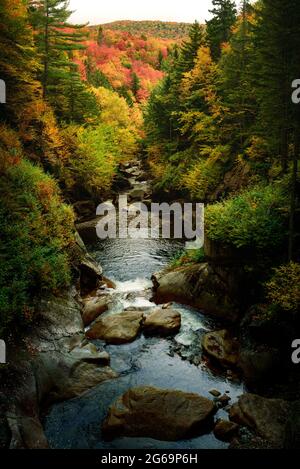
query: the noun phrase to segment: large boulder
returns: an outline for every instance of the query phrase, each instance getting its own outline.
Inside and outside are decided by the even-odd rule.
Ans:
[[[202,344],[204,352],[210,357],[224,367],[233,367],[237,366],[239,359],[239,344],[238,340],[231,335],[227,330],[222,330],[206,333],[203,337]]]
[[[104,351],[98,351],[91,343],[83,347],[77,347],[70,352],[63,351],[41,354],[36,360],[34,364],[38,393],[39,401],[50,405],[51,403],[72,398],[79,396],[86,391],[104,381],[111,379],[116,378],[117,374],[108,366],[110,359],[108,354]]]
[[[83,295],[88,293],[96,289],[99,285],[102,279],[102,269],[95,261],[91,256],[87,255],[81,260],[78,266],[80,273],[80,288]]]
[[[290,408],[290,404],[286,401],[279,399],[269,399],[253,394],[244,394],[239,398],[238,402],[231,407],[229,416],[232,421],[241,425],[246,426],[252,429],[261,437],[277,447],[283,447],[285,441]]]
[[[230,321],[235,321],[238,317],[238,307],[230,291],[230,287],[226,282],[226,277],[222,278],[208,263],[204,263],[181,267],[173,270],[165,271],[155,274],[152,278],[154,286],[154,301],[159,304],[171,301],[179,302],[193,306],[210,315]]]
[[[97,319],[100,315],[108,310],[111,300],[111,296],[109,295],[102,295],[104,296],[97,297],[90,299],[87,300],[84,305],[82,317],[84,325],[87,326],[89,325]]]
[[[179,312],[171,308],[164,309],[160,308],[154,311],[147,316],[143,326],[145,334],[150,335],[157,335],[166,336],[178,333],[180,329],[181,325],[181,316]]]
[[[83,240],[87,244],[95,242],[99,239],[97,233],[97,225],[100,219],[100,217],[99,216],[85,222],[77,223],[76,226],[77,230],[80,236]]]
[[[215,404],[210,400],[199,395],[175,390],[166,390],[149,387],[138,387],[128,391],[122,396],[110,407],[108,415],[102,426],[103,433],[106,438],[114,438],[122,436],[135,437],[146,437],[164,441],[174,441],[187,438],[207,430],[212,423],[212,417],[215,411]]]
[[[108,343],[117,345],[130,342],[136,339],[141,329],[141,325],[143,321],[143,312],[139,311],[126,311],[121,313],[101,318],[96,322],[86,334],[87,338],[92,339],[99,339],[104,340]]]

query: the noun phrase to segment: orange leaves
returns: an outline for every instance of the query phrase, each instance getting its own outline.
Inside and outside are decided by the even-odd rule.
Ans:
[[[140,36],[131,34],[126,31],[120,31],[105,29],[103,35],[101,43],[97,43],[97,34],[91,33],[91,38],[87,43],[87,50],[81,53],[81,57],[76,59],[76,63],[80,63],[81,76],[85,79],[85,73],[82,67],[86,55],[92,58],[95,63],[97,68],[106,76],[114,89],[125,87],[130,90],[133,73],[137,75],[140,81],[141,87],[136,96],[139,102],[145,101],[149,96],[152,90],[159,80],[163,78],[164,74],[161,70],[157,70],[159,66],[157,58],[160,51],[163,58],[166,58],[168,53],[168,47],[172,45],[172,41],[165,39]]]

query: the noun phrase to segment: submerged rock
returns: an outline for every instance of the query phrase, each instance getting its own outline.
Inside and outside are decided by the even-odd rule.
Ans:
[[[166,390],[150,387],[138,387],[128,391],[122,396],[110,407],[108,416],[104,422],[102,427],[103,433],[106,438],[114,438],[122,436],[137,437],[146,437],[164,441],[174,441],[186,438],[209,430],[212,423],[212,417],[215,411],[215,406],[212,401],[199,395],[175,390]]]
[[[237,340],[226,330],[221,330],[219,331],[211,332],[204,335],[202,343],[203,348],[206,354],[218,362],[221,366],[225,367],[232,366],[236,366],[239,360],[239,344]]]
[[[229,416],[232,421],[241,425],[247,426],[256,432],[259,436],[268,441],[277,447],[282,447],[284,444],[288,420],[289,416],[290,404],[286,401],[279,399],[269,399],[253,394],[244,394],[239,398],[238,402],[231,407]]]
[[[146,334],[151,335],[157,335],[166,336],[170,335],[175,334],[180,330],[181,324],[181,316],[179,312],[171,308],[166,309],[158,309],[148,315],[145,320],[143,327]]]
[[[139,311],[127,311],[120,314],[117,314],[99,319],[86,334],[87,338],[92,339],[99,339],[104,340],[108,343],[117,345],[133,341],[138,335],[141,329],[141,325],[143,320],[143,312]]]

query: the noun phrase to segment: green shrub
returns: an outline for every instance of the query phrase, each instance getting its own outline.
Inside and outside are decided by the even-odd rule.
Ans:
[[[266,283],[267,297],[271,302],[272,305],[276,306],[285,311],[290,312],[299,312],[300,308],[300,264],[292,262],[286,265],[283,265],[276,269],[274,269],[274,274],[270,281]]]
[[[72,191],[76,186],[84,188],[91,196],[99,200],[106,196],[111,188],[115,176],[120,163],[132,159],[138,151],[138,147],[136,135],[128,129],[120,128],[105,124],[101,124],[94,128],[92,127],[87,128],[72,126],[65,128],[63,132],[64,137],[70,149],[70,155],[62,170],[61,178],[64,182],[68,190]]]
[[[194,264],[204,262],[205,260],[204,248],[199,248],[201,249],[186,250],[178,251],[174,256],[170,264],[170,268],[174,268],[181,267],[181,266]]]
[[[25,160],[21,161],[9,167],[1,177],[0,196],[0,293],[0,331],[3,332],[14,320],[14,325],[21,324],[25,321],[31,320],[33,315],[33,298],[43,292],[52,292],[56,293],[68,285],[71,279],[71,270],[68,249],[74,241],[74,219],[73,210],[68,206],[63,204],[55,181],[44,173],[42,169]]]
[[[251,247],[257,249],[263,249],[269,247],[276,247],[281,243],[285,236],[285,221],[284,210],[288,204],[285,190],[279,185],[274,184],[272,185],[258,185],[226,200],[207,207],[205,216],[206,232],[209,239],[223,243],[231,244],[238,248],[245,247]]]

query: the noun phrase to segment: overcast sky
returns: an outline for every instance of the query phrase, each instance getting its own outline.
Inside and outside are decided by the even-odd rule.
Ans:
[[[208,12],[212,4],[211,0],[102,0],[70,0],[70,5],[71,9],[76,11],[71,18],[73,22],[82,23],[89,22],[92,24],[97,24],[119,20],[152,20],[194,22],[196,19],[201,22],[210,17]],[[240,4],[239,0],[235,3]]]

